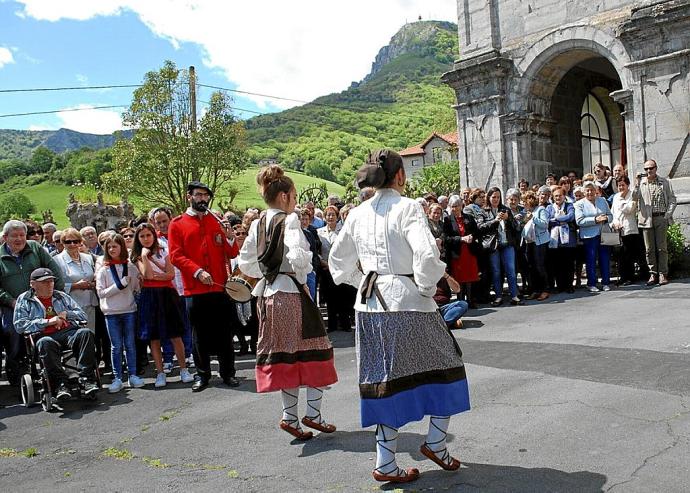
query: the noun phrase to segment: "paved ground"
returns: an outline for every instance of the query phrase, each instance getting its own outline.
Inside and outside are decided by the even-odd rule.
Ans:
[[[467,329],[456,334],[464,351],[474,409],[451,420],[451,449],[465,464],[457,473],[439,471],[417,451],[426,433],[426,422],[402,428],[399,443],[399,464],[421,469],[421,480],[402,489],[432,491],[689,491],[690,481],[690,281],[652,288],[631,287],[595,295],[578,294],[576,300],[555,296],[545,303],[521,307],[474,310],[466,319]],[[373,430],[359,427],[355,359],[352,334],[338,333],[333,337],[340,380],[326,395],[323,412],[340,430],[299,445],[278,429],[279,395],[256,395],[251,361],[243,359],[238,366],[244,381],[240,389],[229,389],[220,384],[197,395],[178,382],[163,390],[137,389],[110,396],[103,392],[98,403],[68,402],[63,413],[50,414],[19,406],[9,386],[0,385],[0,402],[9,406],[0,410],[0,449],[38,449],[36,457],[0,457],[0,491],[78,491],[96,488],[106,491],[133,491],[145,488],[152,491],[368,491],[394,488],[375,483],[370,476],[374,458]]]

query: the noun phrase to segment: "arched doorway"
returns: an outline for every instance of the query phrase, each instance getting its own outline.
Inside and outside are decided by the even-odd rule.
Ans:
[[[592,54],[592,57],[576,64],[565,73],[554,89],[550,107],[551,117],[554,122],[551,139],[551,173],[564,174],[573,169],[579,176],[591,172],[594,165],[600,161],[611,169],[616,164],[625,160],[625,134],[624,123],[619,105],[611,98],[610,93],[621,89],[621,82],[614,68],[604,57]]]

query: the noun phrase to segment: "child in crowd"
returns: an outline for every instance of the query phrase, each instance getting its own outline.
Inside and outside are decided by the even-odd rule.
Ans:
[[[171,341],[180,366],[180,375],[182,383],[192,383],[193,377],[186,368],[184,348],[181,338],[183,331],[182,306],[178,295],[173,285],[174,270],[166,251],[160,247],[155,229],[150,223],[143,223],[136,228],[131,257],[132,262],[136,264],[143,277],[143,286],[138,308],[139,330],[139,338],[150,341],[152,354],[157,371],[155,387],[162,387],[166,385],[166,375],[163,370],[163,364],[160,341],[167,338]]]
[[[137,388],[144,386],[144,381],[136,375],[136,357],[135,340],[136,314],[137,306],[135,301],[134,294],[139,288],[139,270],[129,261],[124,239],[120,234],[104,236],[103,246],[104,256],[96,275],[96,288],[99,299],[100,307],[105,317],[106,326],[111,343],[111,354],[113,374],[113,380],[109,388],[110,393],[119,392],[123,387],[123,373],[122,366],[123,348],[125,353],[130,387]]]

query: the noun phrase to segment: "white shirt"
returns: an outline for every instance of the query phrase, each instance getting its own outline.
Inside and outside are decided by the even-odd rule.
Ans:
[[[342,223],[337,223],[335,230],[329,230],[327,225],[321,228],[317,229],[317,233],[321,242],[321,257],[323,260],[327,260],[332,246],[335,242],[342,227]]]
[[[329,268],[336,284],[345,283],[359,287],[365,274],[374,271],[379,274],[377,285],[389,311],[416,311],[431,312],[438,309],[432,297],[436,291],[436,284],[445,272],[445,265],[440,259],[440,254],[421,205],[391,189],[382,189],[377,191],[372,199],[351,210],[337,239],[330,251]],[[364,306],[358,294],[355,306],[357,311],[379,312],[384,310],[374,294]],[[414,280],[410,279],[406,274],[413,274]],[[361,266],[362,272],[357,268],[358,260]]]
[[[640,231],[638,230],[637,211],[638,213],[637,202],[634,200],[632,191],[629,189],[627,196],[623,197],[621,192],[616,193],[613,199],[611,211],[613,215],[613,219],[612,226],[621,227],[623,235],[636,234]]]
[[[278,292],[298,293],[299,292],[292,279],[285,275],[279,274],[273,283],[268,283],[263,277],[257,258],[259,219],[252,221],[248,234],[240,251],[238,265],[244,274],[254,278],[260,279],[252,292],[253,296],[270,296]],[[299,218],[295,213],[290,213],[285,220],[284,247],[283,261],[280,267],[280,272],[293,272],[299,284],[305,284],[307,275],[312,269],[312,255],[308,241],[302,231]],[[266,227],[267,231],[274,216],[281,211],[277,209],[267,209],[266,214]]]

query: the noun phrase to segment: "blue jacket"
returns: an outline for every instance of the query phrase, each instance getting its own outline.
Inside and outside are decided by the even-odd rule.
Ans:
[[[533,212],[532,219],[534,225],[535,239],[536,245],[541,245],[550,241],[549,227],[549,216],[546,207],[542,206],[538,206]]]
[[[23,334],[38,333],[43,331],[48,323],[45,309],[43,305],[36,296],[34,290],[30,289],[19,296],[16,303],[13,320],[15,329],[18,333]],[[67,311],[67,320],[74,325],[79,322],[87,322],[87,316],[81,307],[68,295],[61,291],[55,290],[52,297],[52,301],[53,307],[56,313]]]
[[[583,239],[593,238],[597,236],[600,236],[603,224],[597,224],[594,218],[598,215],[606,214],[609,223],[613,222],[613,216],[605,198],[601,197],[597,197],[594,204],[585,198],[577,201],[574,205],[576,222],[579,228],[579,236]]]
[[[569,229],[569,240],[567,244],[562,244],[559,238],[558,246],[575,247],[577,240],[577,229],[575,221],[575,212],[573,204],[565,201],[563,205],[565,214],[557,217],[555,214],[556,208],[553,203],[546,207],[549,218],[549,228],[550,230],[556,226],[568,225]]]

